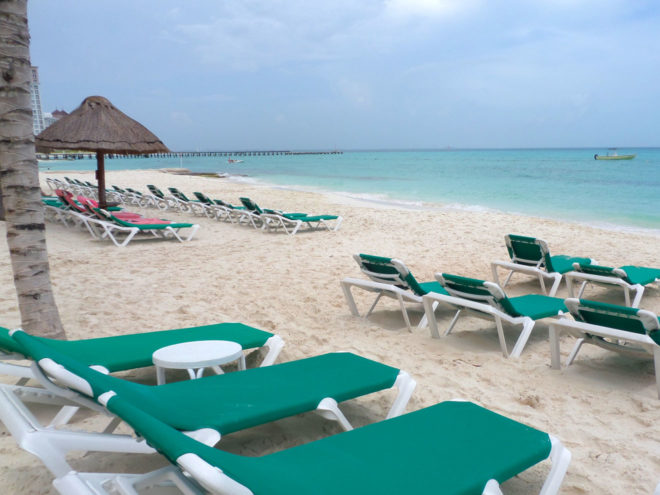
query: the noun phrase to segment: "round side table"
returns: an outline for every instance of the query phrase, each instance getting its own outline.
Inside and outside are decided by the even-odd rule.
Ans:
[[[196,379],[201,377],[205,368],[210,367],[218,374],[222,374],[221,365],[238,360],[238,370],[245,370],[245,359],[241,345],[235,342],[216,340],[186,342],[172,345],[159,349],[153,353],[152,359],[157,371],[157,381],[159,385],[165,383],[165,369],[186,369],[191,379]]]

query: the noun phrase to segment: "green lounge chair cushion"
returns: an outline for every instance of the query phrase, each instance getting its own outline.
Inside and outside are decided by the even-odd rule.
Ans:
[[[261,457],[245,457],[221,451],[199,443],[149,416],[118,394],[109,400],[108,408],[126,421],[153,446],[173,462],[186,453],[194,453],[232,478],[245,485],[256,495],[288,495],[292,494],[345,495],[377,494],[381,495],[435,493],[446,495],[480,495],[489,479],[495,479],[501,483],[547,458],[551,449],[550,437],[545,433],[507,418],[469,402],[445,402],[407,414]]]
[[[573,263],[587,264],[591,263],[589,258],[576,257],[572,257],[565,255],[556,255],[554,256],[546,256],[546,268],[548,272],[555,272],[563,274],[573,270]]]
[[[188,430],[211,428],[225,434],[316,409],[323,398],[331,397],[340,402],[392,387],[399,373],[398,369],[349,353],[332,353],[270,366],[156,386],[143,385],[100,373],[23,332],[17,332],[13,337],[23,345],[34,361],[48,357],[89,382],[95,397],[112,390],[135,403],[139,403],[142,409],[177,429]]]
[[[563,299],[549,296],[533,294],[507,298],[514,312],[519,316],[526,316],[536,320],[557,315],[561,312],[566,313],[568,312]]]
[[[111,219],[120,225],[128,227],[136,227],[140,230],[161,230],[169,228],[177,229],[182,228],[188,228],[193,227],[193,224],[187,223],[179,223],[157,224],[144,224],[132,223],[118,218],[113,215],[110,215]]]
[[[495,293],[491,293],[483,280],[443,273],[442,276],[447,287],[459,291],[465,295],[460,296],[471,300],[470,295],[489,298],[485,300],[475,297],[473,300],[484,303],[492,301],[503,311],[513,317],[526,316],[535,320],[557,315],[560,312],[568,312],[563,299],[549,296],[532,294],[528,295],[513,297],[495,297]]]
[[[178,329],[78,340],[56,340],[39,337],[32,337],[44,342],[53,348],[87,365],[102,365],[111,372],[153,366],[152,355],[157,349],[178,343],[203,340],[227,340],[237,342],[245,349],[260,348],[274,334],[239,323],[221,323],[209,325]],[[8,330],[0,327],[0,348],[26,356],[26,350],[14,339],[8,335]]]
[[[287,218],[294,220],[299,220],[303,222],[317,222],[321,220],[335,220],[339,217],[335,215],[324,215],[306,216],[302,216],[294,214],[287,214],[289,213],[281,215]]]
[[[654,282],[660,278],[660,269],[627,265],[626,266],[619,267],[627,273],[627,281],[632,284],[646,285]]]

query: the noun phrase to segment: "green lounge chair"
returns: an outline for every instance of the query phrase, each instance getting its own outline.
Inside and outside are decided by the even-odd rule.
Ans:
[[[175,465],[188,475],[209,493],[217,495],[225,494],[246,495],[334,494],[357,495],[376,493],[383,495],[411,493],[440,493],[444,495],[501,494],[500,484],[548,458],[552,465],[540,491],[541,495],[553,495],[558,493],[571,460],[571,453],[554,437],[470,402],[444,402],[391,419],[260,457],[246,457],[211,448],[186,436],[144,411],[139,404],[113,391],[101,396],[98,400],[129,425]],[[84,478],[84,474],[72,473],[55,481],[55,487],[73,486]],[[112,480],[112,475],[106,475],[106,480]],[[148,484],[143,477],[141,485]]]
[[[198,224],[171,222],[166,220],[152,219],[148,219],[139,222],[135,221],[130,222],[127,220],[116,217],[112,213],[102,209],[98,208],[94,210],[99,212],[107,221],[128,229],[138,229],[128,234],[127,240],[124,245],[128,243],[137,233],[146,233],[151,234],[155,237],[169,239],[175,239],[181,242],[186,242],[191,240],[199,228]],[[180,229],[190,229],[187,238],[179,235]],[[149,224],[147,220],[153,220]]]
[[[196,191],[193,193],[198,200],[198,201],[205,206],[205,212],[207,217],[212,219],[234,221],[235,211],[233,210],[244,210],[242,206],[238,207],[217,199],[212,199],[203,193]]]
[[[573,271],[565,274],[567,284],[570,297],[582,298],[585,289],[588,283],[619,286],[623,289],[626,306],[639,307],[646,286],[655,283],[660,283],[660,269],[628,265],[616,268],[591,264],[573,263]],[[577,280],[582,282],[577,294],[574,294],[574,284]],[[631,303],[630,292],[634,292],[634,297]]]
[[[355,316],[360,316],[358,309],[351,291],[351,287],[357,287],[378,295],[364,316],[365,319],[371,314],[381,297],[385,296],[398,300],[408,330],[412,332],[411,326],[405,302],[422,303],[422,297],[429,292],[437,292],[443,294],[448,294],[437,281],[419,283],[402,261],[397,259],[364,254],[356,254],[352,256],[369,280],[350,278],[346,278],[341,281],[343,292],[351,313]],[[425,314],[420,321],[418,328],[425,327],[427,318]]]
[[[506,287],[514,272],[521,272],[538,278],[544,293],[546,294],[545,279],[552,281],[552,285],[546,295],[555,296],[563,275],[573,269],[573,263],[595,263],[593,259],[587,258],[572,257],[565,255],[557,255],[551,256],[546,242],[532,237],[508,234],[505,238],[506,247],[510,257],[511,261],[495,261],[490,264],[495,282],[500,285],[497,268],[500,267],[510,271],[501,287]]]
[[[391,418],[402,413],[415,387],[415,382],[406,372],[348,353],[332,353],[282,364],[156,386],[142,385],[104,374],[57,350],[47,342],[17,330],[10,335],[25,351],[34,362],[35,377],[57,400],[62,398],[98,411],[97,398],[110,390],[116,390],[140,403],[146,411],[175,428],[186,431],[212,446],[225,434],[316,409],[324,417],[336,421],[346,430],[353,428],[339,408],[339,402],[394,387],[400,390],[387,416]],[[114,420],[103,434],[76,434],[55,447],[48,439],[66,437],[63,432],[51,432],[49,428],[35,427],[34,418],[24,419],[25,401],[44,401],[43,395],[33,399],[34,389],[0,384],[0,417],[17,439],[32,437],[25,440],[33,453],[52,461],[53,449],[57,454],[54,475],[59,476],[68,472],[64,454],[71,450],[111,450],[144,448],[128,444],[119,435],[111,434],[118,423]],[[40,437],[46,438],[46,447],[36,441]],[[255,370],[269,370],[265,373],[254,373]]]
[[[101,367],[107,372],[114,372],[152,366],[152,354],[157,350],[167,346],[185,342],[208,340],[227,340],[240,343],[244,350],[263,348],[269,349],[260,366],[267,366],[273,364],[283,347],[283,340],[277,335],[239,323],[220,323],[210,325],[168,330],[121,335],[89,339],[73,340],[57,340],[38,337],[32,337],[46,343],[55,349],[89,366]],[[16,340],[10,337],[8,329],[0,327],[0,361],[24,359],[29,354]],[[0,362],[0,373],[24,377],[34,377],[29,367]]]
[[[559,338],[561,332],[566,332],[574,336],[578,339],[567,360],[567,366],[573,363],[583,343],[593,344],[609,350],[636,355],[652,355],[654,359],[657,392],[660,399],[660,322],[656,314],[645,310],[580,299],[570,298],[564,301],[574,320],[563,318],[550,324],[551,360],[552,369],[560,369],[560,346]]]
[[[195,214],[204,215],[208,216],[207,212],[208,206],[206,203],[198,200],[193,200],[189,198],[181,191],[175,187],[168,187],[168,189],[172,195],[174,197],[181,202],[186,205],[189,211]]]
[[[510,356],[515,358],[519,357],[534,327],[537,320],[549,317],[559,316],[567,311],[562,298],[534,294],[508,298],[502,288],[495,283],[443,273],[435,275],[439,283],[445,289],[446,294],[431,293],[424,296],[423,301],[432,337],[439,338],[438,327],[434,312],[434,306],[441,302],[459,308],[444,335],[450,334],[463,310],[469,310],[477,316],[495,319],[500,346],[504,356],[509,357],[508,348],[504,337],[503,322],[522,326],[521,333],[512,350]]]
[[[265,209],[260,208],[256,203],[249,198],[241,197],[240,200],[247,210],[255,216],[260,218],[262,229],[267,230],[267,229],[276,230],[281,227],[288,235],[295,235],[304,224],[311,230],[319,229],[322,226],[331,231],[337,231],[343,220],[341,216],[333,215],[309,215],[305,213],[294,212],[288,213],[279,210]],[[335,221],[334,226],[329,223],[331,221]]]

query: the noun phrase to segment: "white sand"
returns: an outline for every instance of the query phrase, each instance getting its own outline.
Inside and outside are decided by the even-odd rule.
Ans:
[[[335,350],[349,350],[408,371],[419,382],[408,411],[460,396],[559,437],[574,455],[561,493],[649,494],[660,479],[660,436],[657,432],[660,404],[656,394],[652,360],[630,358],[586,346],[570,370],[551,371],[547,326],[540,323],[519,360],[502,358],[493,322],[469,318],[461,320],[450,337],[432,341],[426,328],[408,333],[395,300],[383,300],[368,321],[350,315],[338,282],[345,276],[362,277],[351,255],[360,252],[398,257],[406,262],[419,281],[431,281],[436,270],[490,279],[489,261],[507,258],[502,236],[511,232],[547,239],[553,253],[590,256],[607,265],[637,264],[657,267],[659,235],[610,231],[531,217],[454,210],[420,211],[387,208],[328,195],[291,191],[208,178],[170,175],[155,171],[108,172],[107,183],[144,189],[148,182],[163,188],[175,185],[187,193],[198,190],[235,203],[246,194],[263,206],[314,213],[337,213],[345,219],[339,232],[302,233],[293,237],[275,233],[267,234],[248,228],[196,217],[201,227],[195,240],[185,244],[169,241],[135,241],[123,249],[49,222],[47,232],[53,284],[62,319],[70,339],[198,325],[224,321],[238,321],[282,335],[287,344],[279,360],[289,360]],[[222,447],[252,456],[336,432],[337,427],[312,414],[225,437]],[[0,427],[0,485],[3,493],[56,493],[50,484],[52,477],[37,459],[19,449],[4,429]],[[76,461],[78,470],[150,469],[164,464],[158,456],[133,457],[109,454],[89,454]],[[6,244],[0,243],[0,308],[6,328],[20,324]],[[358,400],[346,410],[357,425],[382,418],[393,395],[387,394]],[[521,495],[539,490],[547,465],[541,465],[508,482],[504,488]],[[508,292],[513,295],[539,291],[538,286],[519,274]],[[641,307],[660,312],[660,290],[648,289]],[[371,298],[357,293],[360,310],[368,308]],[[565,359],[574,340],[564,336],[562,351]],[[93,181],[93,173],[71,173],[65,175]],[[188,221],[192,216],[167,213],[160,216]],[[153,369],[134,374],[153,381]],[[96,419],[76,416],[74,427]],[[441,324],[449,322],[449,311],[441,312]],[[512,329],[506,333],[511,344],[518,334]],[[417,322],[422,313],[412,311],[413,322]],[[619,294],[604,291],[613,302]]]

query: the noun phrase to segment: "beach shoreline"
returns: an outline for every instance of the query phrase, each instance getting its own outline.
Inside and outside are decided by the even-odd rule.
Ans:
[[[351,316],[338,283],[344,277],[363,277],[351,255],[364,253],[401,258],[420,282],[431,280],[437,271],[491,280],[489,262],[507,257],[503,235],[510,233],[534,236],[548,241],[552,253],[594,257],[600,264],[657,266],[657,234],[609,230],[562,221],[490,211],[413,209],[386,207],[325,192],[300,191],[263,184],[164,173],[152,170],[106,171],[107,183],[146,191],[146,183],[164,189],[173,185],[188,195],[196,191],[237,204],[239,196],[249,196],[263,207],[322,214],[338,214],[345,218],[338,232],[264,233],[251,228],[168,211],[156,213],[160,217],[197,223],[202,227],[190,243],[138,239],[121,250],[107,241],[96,241],[84,232],[48,222],[47,239],[55,297],[69,338],[82,338],[201,325],[223,321],[237,321],[281,335],[286,343],[280,362],[338,350],[349,350],[407,371],[419,383],[407,410],[411,411],[459,396],[558,437],[574,454],[561,494],[606,493],[649,494],[660,480],[660,454],[653,434],[660,406],[655,390],[652,360],[629,358],[586,346],[573,366],[561,371],[551,370],[547,325],[541,323],[518,360],[502,358],[493,323],[473,318],[462,319],[451,335],[435,340],[422,328],[407,332],[396,301],[384,300],[367,320]],[[312,414],[227,436],[219,446],[243,455],[259,455],[338,432],[338,428]],[[0,436],[0,476],[7,493],[57,493],[50,485],[51,476],[37,459],[20,450],[9,435]],[[164,464],[160,456],[142,456],[135,462],[131,456],[94,454],[75,458],[79,470],[149,470]],[[0,302],[4,317],[3,326],[14,327],[20,324],[6,244],[1,245]],[[347,405],[347,415],[359,425],[382,419],[392,397],[377,394]],[[505,483],[506,492],[521,495],[538,491],[549,466],[542,464]],[[517,275],[506,292],[512,296],[539,291],[538,282]],[[42,190],[48,191],[44,178],[66,176],[93,181],[93,171],[41,172]],[[660,290],[649,288],[641,307],[660,313]],[[356,290],[356,302],[363,312],[373,298]],[[153,370],[144,369],[130,375],[145,381],[155,380]],[[94,417],[74,418],[74,427],[95,426]],[[562,359],[567,357],[574,340],[562,337]],[[440,310],[440,322],[448,323],[451,312]],[[606,300],[616,301],[620,294],[608,290]],[[422,314],[413,308],[411,316],[415,325]],[[506,329],[507,341],[518,335],[514,329]],[[563,283],[558,296],[567,295]],[[153,210],[138,210],[153,216]]]

